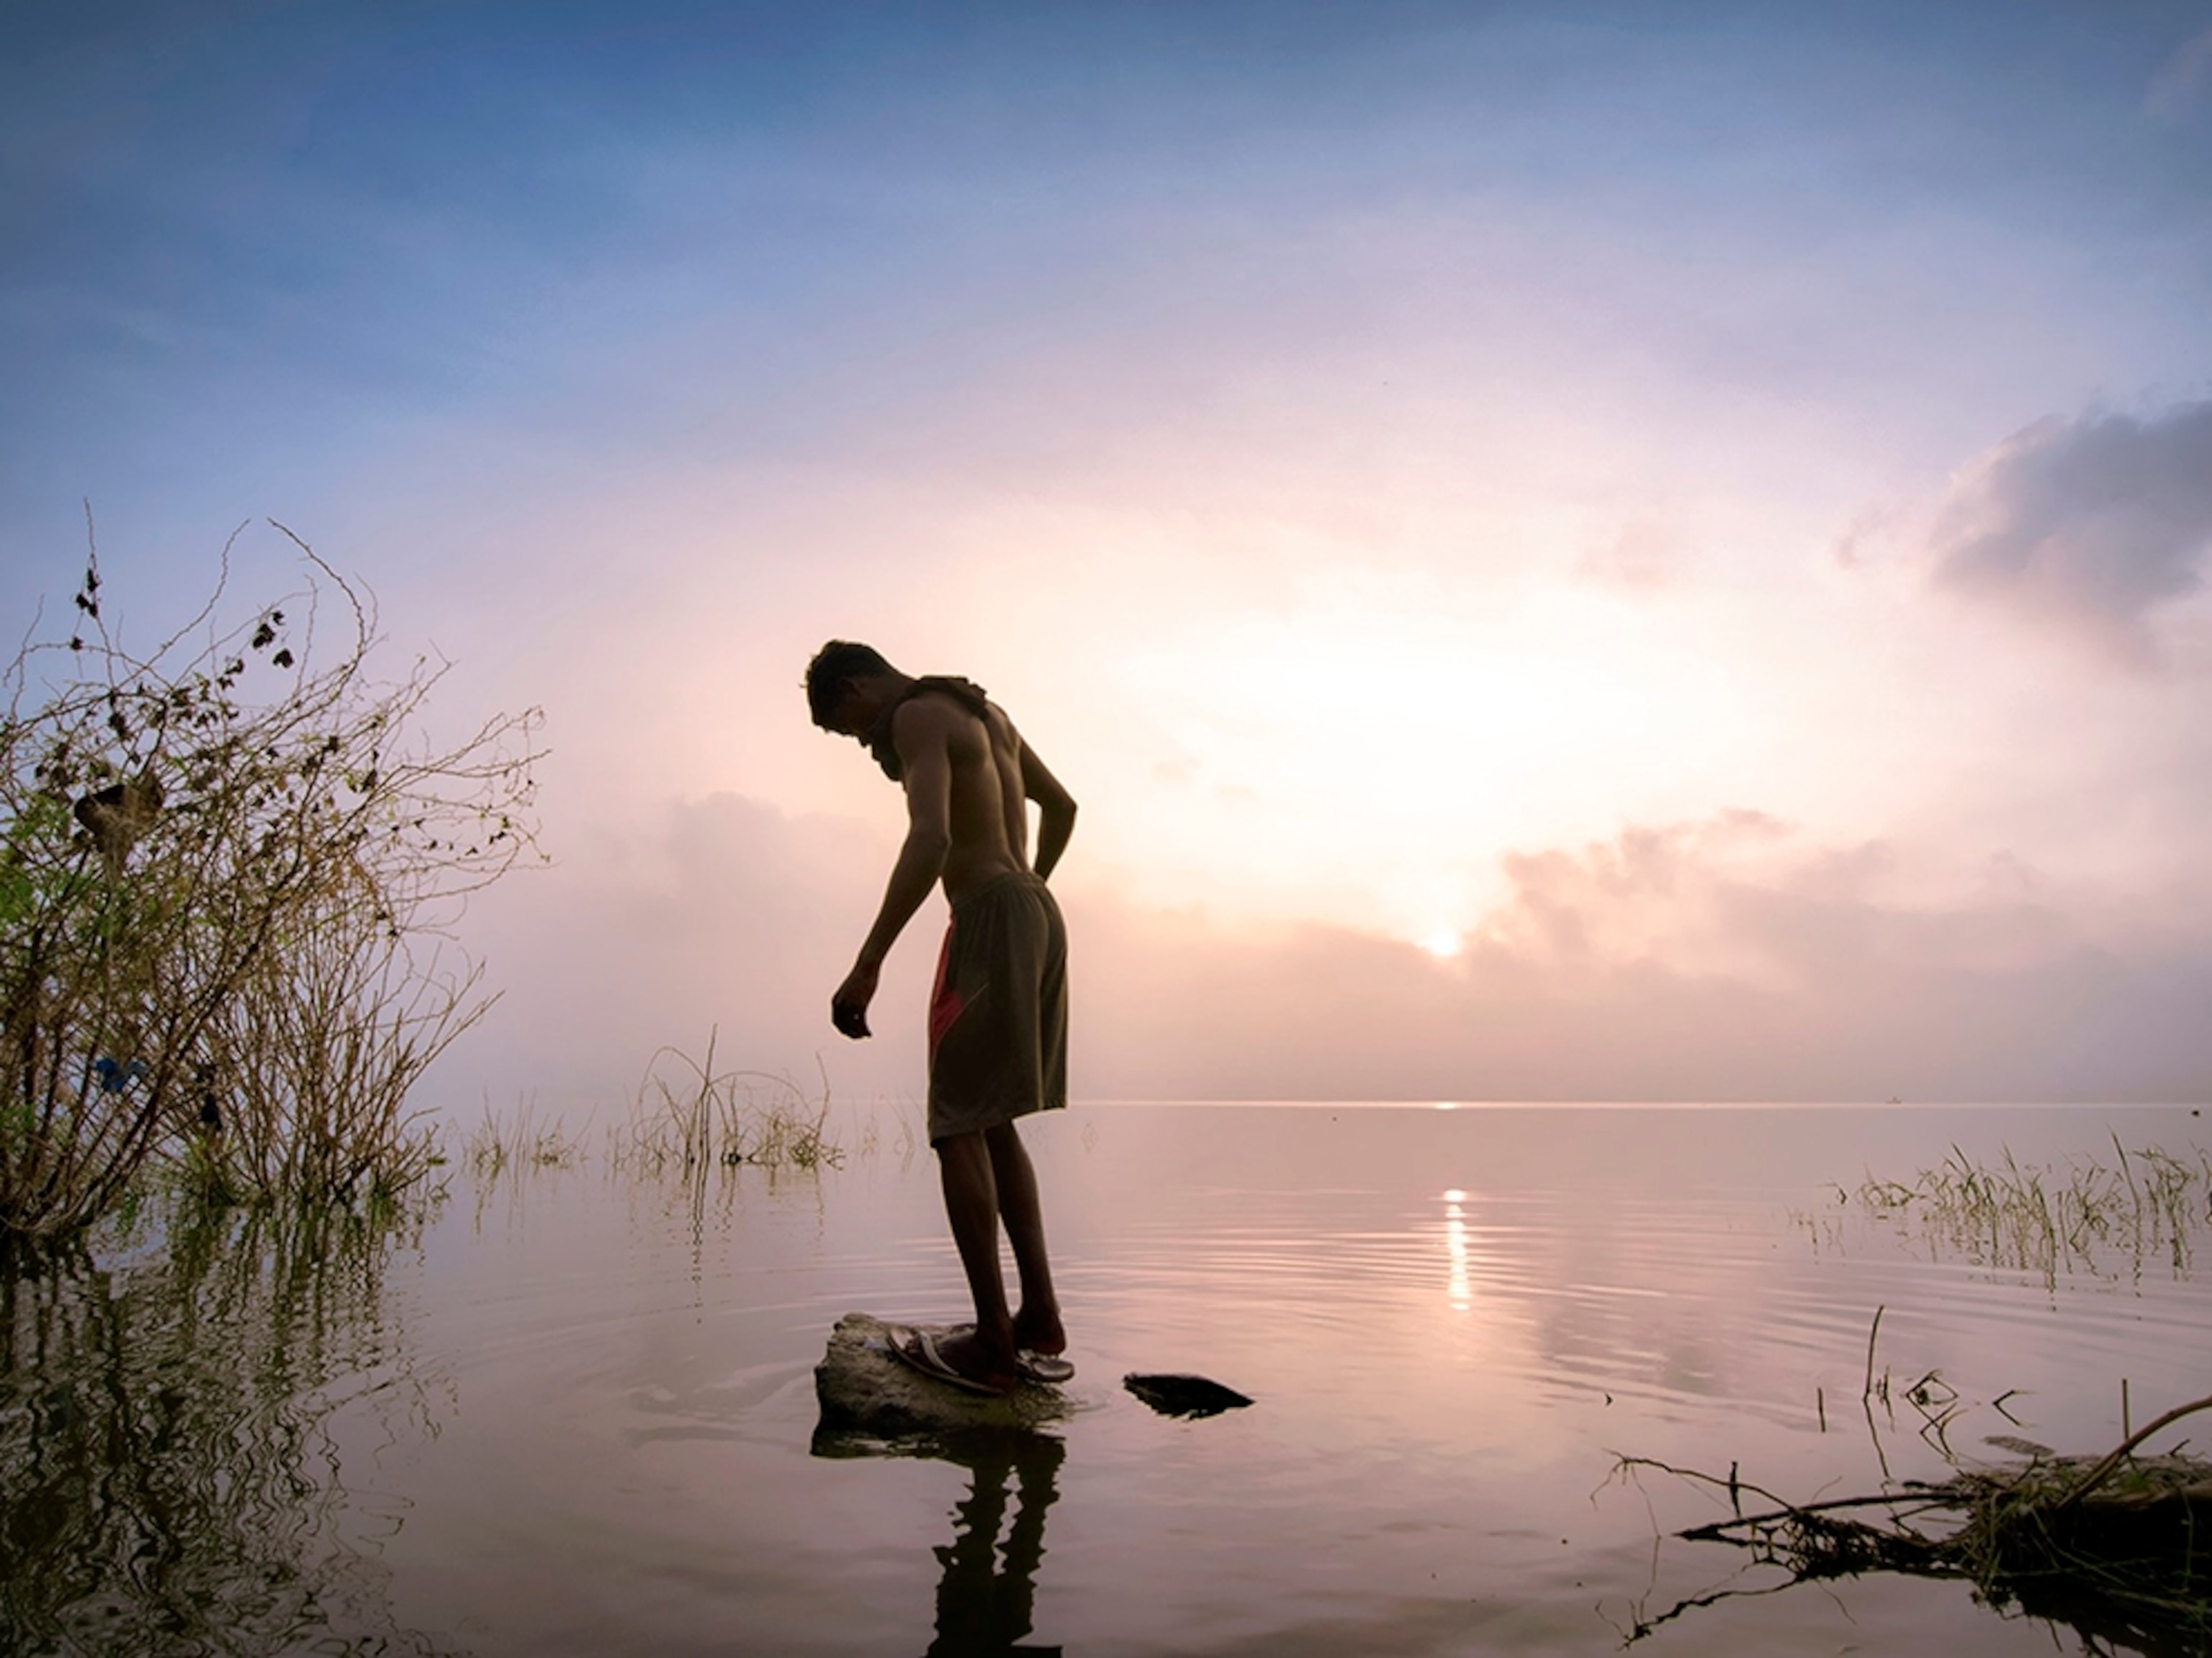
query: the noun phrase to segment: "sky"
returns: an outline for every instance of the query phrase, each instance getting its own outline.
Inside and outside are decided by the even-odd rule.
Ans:
[[[391,659],[450,658],[431,721],[543,709],[539,865],[479,896],[453,924],[503,999],[433,1075],[440,1102],[620,1108],[663,1044],[855,1098],[919,1099],[935,904],[901,942],[867,1045],[832,1034],[826,1004],[868,924],[903,826],[897,791],[806,718],[799,675],[824,638],[865,638],[904,668],[982,682],[1082,804],[1060,890],[1072,936],[1079,1098],[2197,1100],[2212,1097],[2212,883],[2201,856],[2212,762],[2212,6],[1273,3],[84,5],[0,17],[0,602],[21,631],[65,609],[94,521],[110,607],[131,637],[156,638],[198,608],[230,536],[235,601],[299,585],[285,525],[374,594]]]

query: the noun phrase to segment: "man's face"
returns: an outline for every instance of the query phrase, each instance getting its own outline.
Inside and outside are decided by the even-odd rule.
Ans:
[[[874,698],[857,683],[848,683],[830,714],[829,728],[840,735],[849,736],[865,747],[878,711]]]

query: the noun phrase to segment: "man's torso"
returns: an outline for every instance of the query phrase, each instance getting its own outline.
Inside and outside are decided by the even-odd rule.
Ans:
[[[948,899],[953,901],[1003,875],[1027,872],[1027,821],[1022,783],[1019,736],[1003,710],[976,695],[981,711],[965,697],[921,686],[914,698],[928,702],[943,720],[950,771],[949,845],[941,879]]]

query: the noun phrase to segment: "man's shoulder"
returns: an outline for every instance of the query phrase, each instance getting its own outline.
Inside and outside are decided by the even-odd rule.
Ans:
[[[963,679],[934,676],[915,681],[897,709],[894,717],[902,722],[911,711],[921,711],[921,716],[951,730],[971,720],[979,720],[988,725],[1010,725],[1004,710],[988,698],[981,688]]]
[[[910,696],[891,712],[890,730],[893,743],[903,753],[919,747],[945,747],[981,717],[988,722],[988,715],[980,716],[958,699],[925,692]]]
[[[962,675],[927,675],[915,680],[905,694],[910,701],[927,700],[957,706],[981,717],[994,707],[982,687]]]

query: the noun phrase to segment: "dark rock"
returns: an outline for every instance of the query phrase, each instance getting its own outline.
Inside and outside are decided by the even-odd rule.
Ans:
[[[1026,1381],[1006,1396],[975,1394],[921,1374],[891,1353],[888,1324],[869,1314],[852,1312],[839,1320],[815,1373],[821,1429],[833,1434],[858,1433],[888,1440],[919,1436],[938,1437],[977,1429],[1031,1429],[1070,1414],[1073,1404],[1060,1388]],[[930,1333],[941,1338],[950,1327],[931,1325]]]
[[[1126,1389],[1159,1414],[1183,1419],[1204,1417],[1253,1405],[1253,1399],[1203,1376],[1184,1374],[1130,1374],[1123,1377]]]

